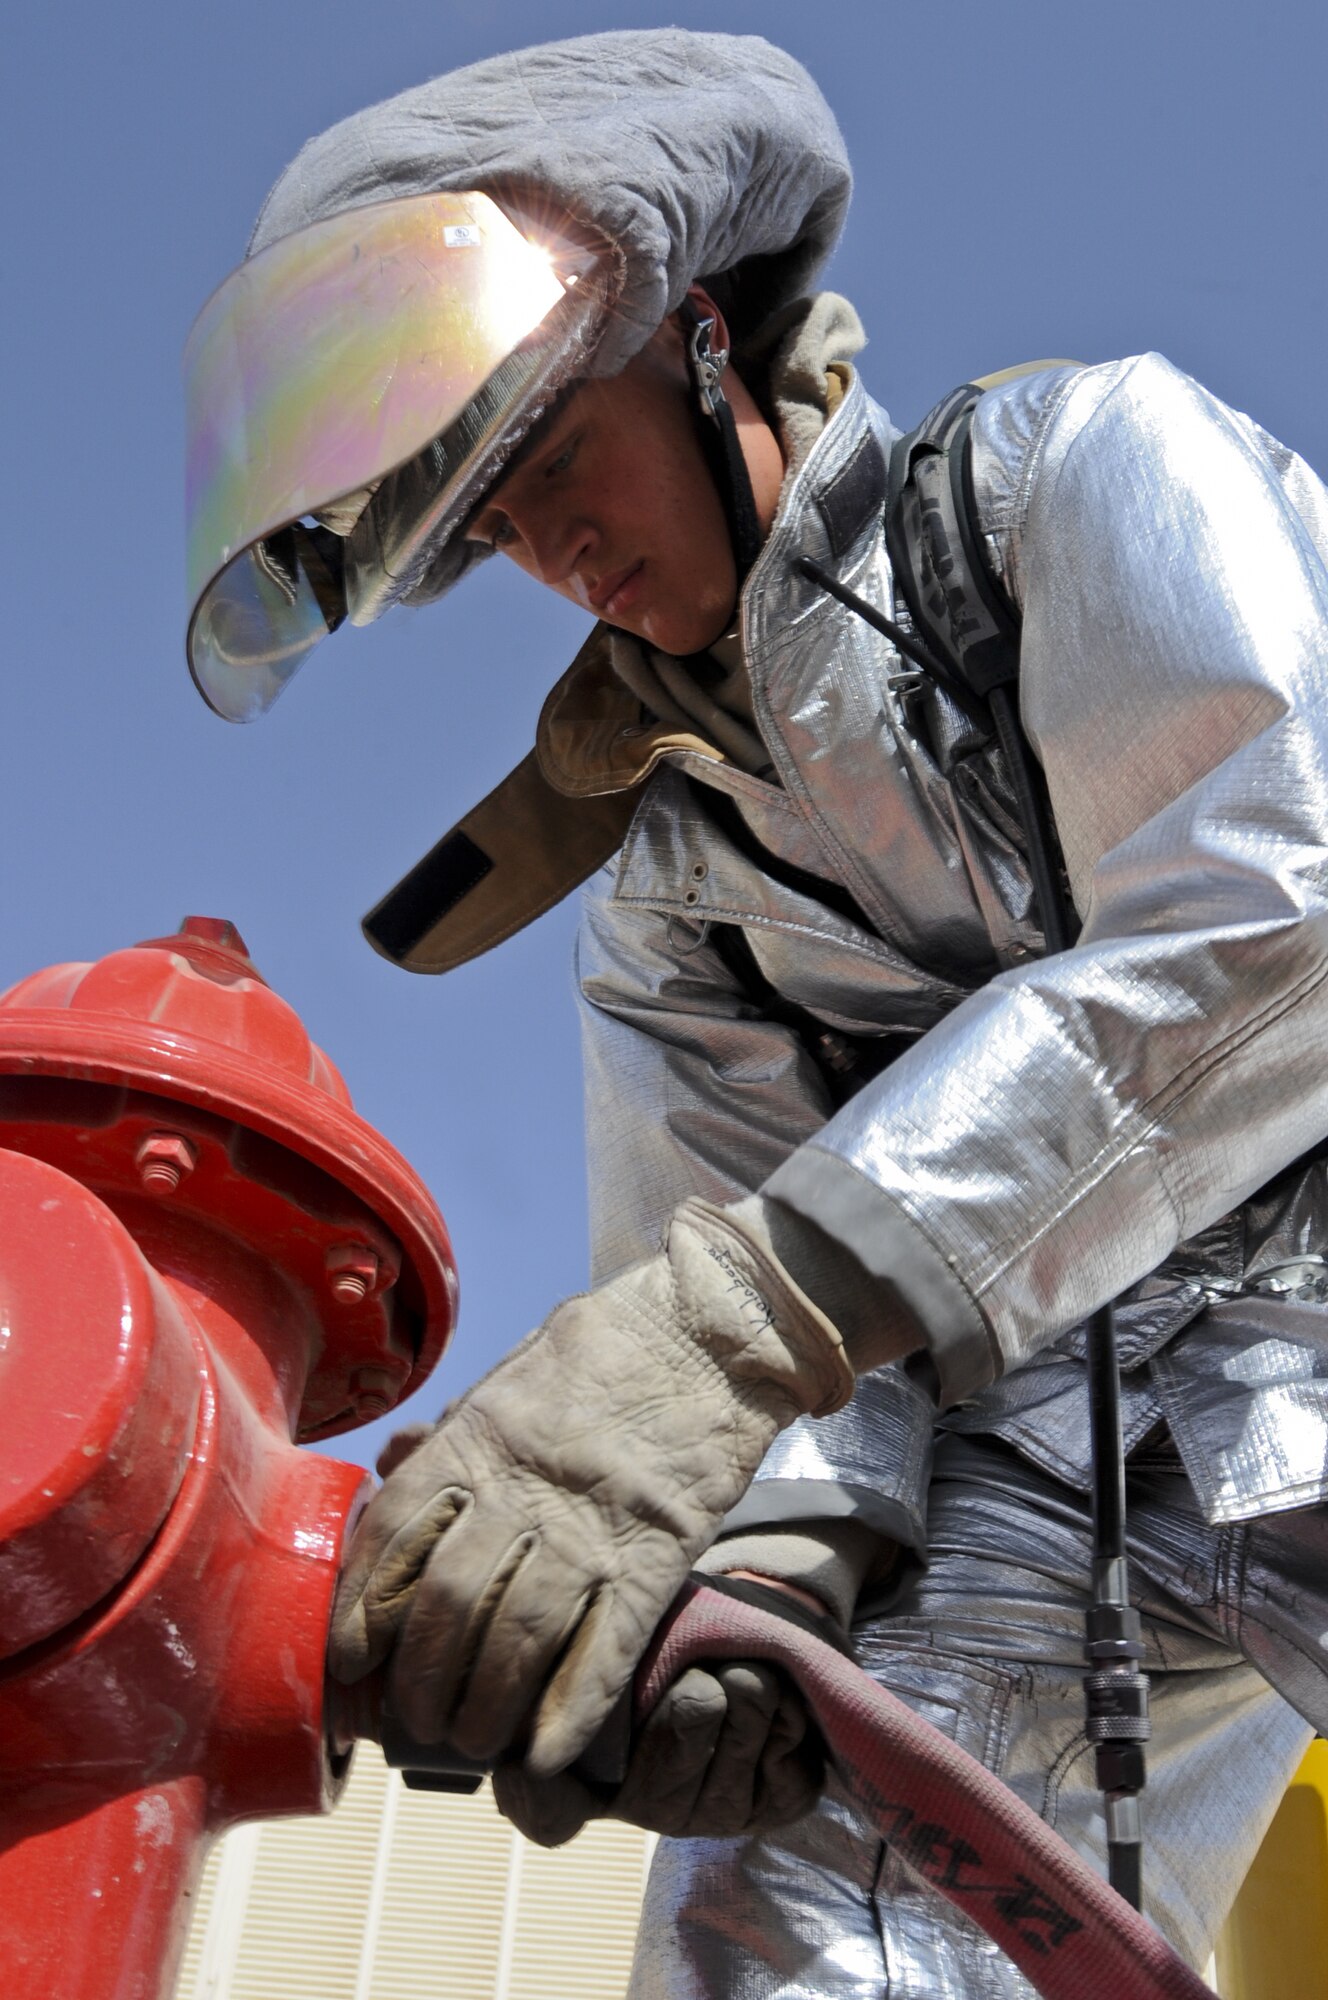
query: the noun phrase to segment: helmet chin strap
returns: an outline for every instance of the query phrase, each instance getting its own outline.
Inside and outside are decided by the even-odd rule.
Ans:
[[[713,314],[703,312],[689,296],[680,307],[688,363],[697,395],[703,445],[725,513],[733,550],[740,590],[757,558],[763,540],[751,481],[732,408],[723,390],[722,377],[729,360],[728,348],[712,348],[711,339],[716,323]]]

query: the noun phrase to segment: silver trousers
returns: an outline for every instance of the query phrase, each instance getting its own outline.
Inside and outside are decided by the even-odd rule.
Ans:
[[[1153,1725],[1145,1803],[1145,1910],[1189,1961],[1200,1968],[1311,1735],[1328,1732],[1328,1510],[1319,1507],[1213,1528],[1205,1523],[1169,1442],[1130,1460],[1129,1507],[1133,1587],[1144,1618]],[[1090,1549],[1086,1503],[995,1440],[951,1437],[941,1442],[929,1502],[930,1565],[905,1577],[888,1609],[854,1628],[861,1664],[1003,1779],[1080,1851],[1104,1866],[1105,1830],[1083,1727],[1083,1608]],[[1033,1989],[991,1941],[878,1841],[832,1784],[814,1813],[776,1833],[750,1840],[660,1841],[647,1892],[628,2000],[1011,2000],[1033,2000]]]

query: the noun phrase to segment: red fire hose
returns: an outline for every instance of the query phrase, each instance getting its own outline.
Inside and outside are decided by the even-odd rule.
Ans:
[[[637,1677],[637,1715],[642,1717],[690,1664],[715,1659],[766,1659],[779,1666],[799,1686],[842,1778],[863,1815],[912,1867],[992,1936],[1046,2000],[1213,2000],[1210,1989],[1153,1928],[1002,1782],[831,1646],[779,1616],[698,1583],[688,1583],[657,1635]]]

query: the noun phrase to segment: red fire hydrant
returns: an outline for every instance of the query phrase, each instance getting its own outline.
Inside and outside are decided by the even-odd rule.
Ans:
[[[0,998],[0,1933],[6,2000],[162,2000],[172,1992],[195,1882],[211,1837],[242,1818],[327,1810],[345,1770],[324,1728],[324,1659],[331,1601],[346,1530],[366,1485],[360,1469],[294,1447],[368,1422],[417,1387],[437,1360],[455,1322],[456,1278],[445,1227],[430,1195],[397,1153],[353,1112],[344,1083],[292,1011],[262,982],[232,926],[189,918],[176,936],[29,977]]]

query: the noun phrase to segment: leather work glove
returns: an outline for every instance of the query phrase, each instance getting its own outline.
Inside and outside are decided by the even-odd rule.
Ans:
[[[593,1818],[612,1817],[667,1836],[720,1838],[748,1835],[790,1823],[811,1809],[825,1779],[824,1749],[798,1689],[769,1662],[739,1661],[694,1664],[665,1692],[634,1741],[624,1782],[610,1797],[585,1782],[577,1766],[540,1779],[520,1765],[499,1765],[492,1776],[497,1806],[527,1838],[545,1847],[561,1846]],[[848,1652],[845,1627],[807,1592],[746,1572],[706,1578],[712,1585],[781,1616]]]
[[[855,1377],[834,1327],[789,1278],[772,1253],[722,1209],[690,1200],[675,1213],[664,1251],[597,1290],[562,1303],[543,1325],[447,1413],[437,1430],[397,1466],[360,1521],[335,1606],[329,1659],[334,1675],[354,1682],[391,1653],[389,1692],[400,1721],[421,1742],[446,1740],[467,1756],[491,1761],[519,1739],[531,1776],[545,1778],[574,1761],[625,1686],[696,1555],[743,1492],[775,1435],[800,1413],[828,1414],[849,1399]]]
[[[494,1797],[500,1809],[528,1839],[548,1848],[564,1844],[591,1819],[610,1816],[670,1836],[733,1837],[787,1824],[810,1809],[824,1779],[824,1753],[796,1689],[764,1661],[692,1666],[669,1688],[648,1719],[633,1749],[624,1784],[608,1801],[601,1798],[570,1769],[539,1779],[519,1764],[500,1764],[493,1773]]]

